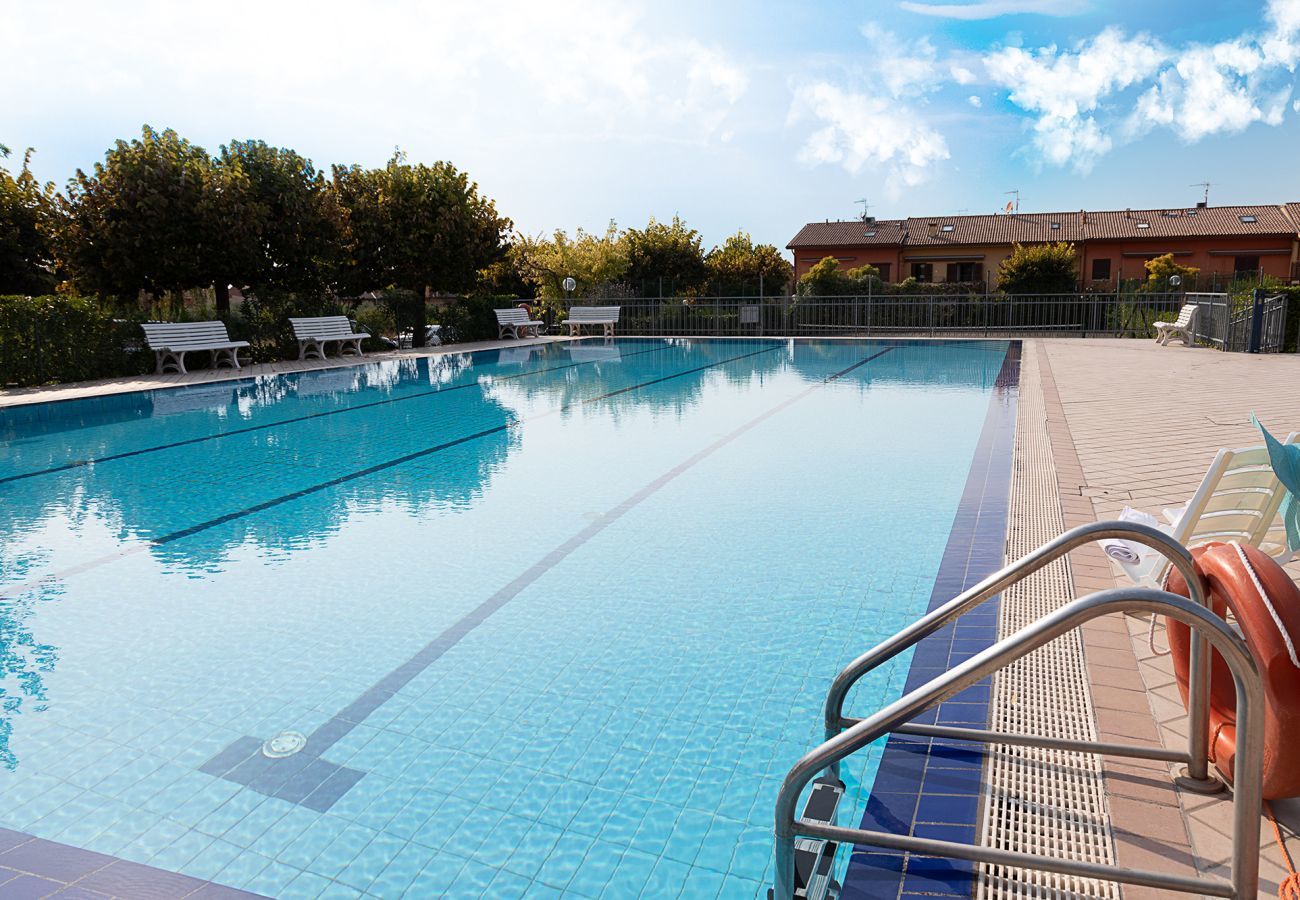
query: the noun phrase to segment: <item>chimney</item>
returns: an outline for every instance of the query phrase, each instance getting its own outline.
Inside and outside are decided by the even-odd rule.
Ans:
[[[1131,208],[1126,208],[1126,219],[1131,219]]]
[[[1086,225],[1087,223],[1087,217],[1086,210],[1080,209],[1080,223]]]
[[[1208,207],[1207,201],[1197,201],[1196,208],[1200,209],[1204,209]]]

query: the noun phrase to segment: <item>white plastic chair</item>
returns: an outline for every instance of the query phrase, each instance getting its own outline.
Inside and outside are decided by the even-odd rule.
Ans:
[[[1160,527],[1189,549],[1213,541],[1235,541],[1257,547],[1281,563],[1287,562],[1294,554],[1288,549],[1286,533],[1278,511],[1287,493],[1274,474],[1267,450],[1263,445],[1220,450],[1186,507],[1165,510],[1164,514],[1169,523]],[[1136,564],[1118,563],[1132,581],[1139,586],[1160,587],[1169,566],[1168,560],[1158,552],[1144,552]],[[1284,443],[1293,444],[1300,440],[1300,432],[1292,432]]]
[[[1191,346],[1194,340],[1192,326],[1197,310],[1197,304],[1188,304],[1183,306],[1176,321],[1172,322],[1155,322],[1155,328],[1157,333],[1156,338],[1157,343],[1163,346],[1167,346],[1172,338],[1177,337],[1182,340],[1184,346]]]

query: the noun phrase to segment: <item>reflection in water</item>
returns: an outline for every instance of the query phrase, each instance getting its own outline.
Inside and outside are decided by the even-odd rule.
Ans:
[[[756,390],[777,374],[815,383],[878,351],[888,343],[635,340],[551,345],[378,362],[360,366],[0,411],[0,495],[6,514],[0,522],[0,764],[17,765],[9,747],[12,722],[24,705],[45,702],[42,674],[53,670],[57,649],[36,639],[28,624],[38,605],[60,594],[58,573],[120,547],[145,544],[167,570],[194,577],[222,571],[231,552],[247,545],[280,557],[327,539],[355,515],[389,506],[410,515],[433,509],[453,514],[473,508],[524,440],[520,421],[557,410],[565,417],[598,415],[616,425],[639,412],[680,420],[716,384],[734,393]],[[866,392],[876,385],[991,387],[1000,370],[1005,344],[972,342],[951,347],[908,343],[844,381]],[[95,548],[90,533],[106,534]]]

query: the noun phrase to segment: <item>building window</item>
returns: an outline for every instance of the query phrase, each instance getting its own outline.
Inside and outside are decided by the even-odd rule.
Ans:
[[[1093,281],[1105,280],[1109,280],[1111,276],[1111,260],[1108,258],[1095,258],[1092,260],[1091,277]]]
[[[1059,230],[1061,226],[1059,222],[1052,222],[1049,227],[1053,230]]]
[[[952,232],[955,230],[955,226],[950,224],[946,224],[941,227],[941,231],[946,232]]]
[[[1234,274],[1241,275],[1255,275],[1260,270],[1260,257],[1256,255],[1234,256]]]
[[[968,262],[952,263],[947,264],[946,282],[963,282],[970,283],[983,281],[983,268],[982,263]]]
[[[1149,223],[1143,222],[1138,222],[1135,226],[1139,229],[1147,229],[1150,227]]]
[[[873,230],[869,230],[864,233],[864,237],[874,237],[877,235],[877,231]]]
[[[1257,217],[1253,215],[1243,215],[1239,217],[1241,222],[1245,224],[1257,223]]]
[[[931,283],[933,280],[933,265],[930,263],[913,263],[911,267],[911,277],[922,283]]]

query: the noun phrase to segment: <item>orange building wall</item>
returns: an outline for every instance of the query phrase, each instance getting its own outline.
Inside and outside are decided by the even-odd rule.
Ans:
[[[898,281],[906,275],[900,276],[898,270],[900,253],[898,245],[879,245],[866,247],[836,247],[798,248],[792,251],[796,282],[813,266],[827,256],[835,257],[839,262],[842,269],[853,268],[870,264],[878,267],[883,263],[890,267],[887,281]]]
[[[1286,280],[1291,277],[1293,263],[1300,262],[1300,244],[1292,235],[1220,238],[1195,238],[1085,241],[1076,245],[1080,261],[1080,276],[1084,284],[1092,284],[1092,261],[1097,258],[1111,259],[1110,284],[1118,277],[1129,279],[1145,277],[1145,259],[1173,250],[1176,264],[1198,268],[1203,276],[1219,275],[1221,279],[1233,274],[1236,255],[1258,255],[1264,274]],[[825,256],[837,257],[843,269],[866,265],[889,265],[888,282],[899,282],[910,275],[912,263],[923,259],[934,264],[934,282],[944,282],[947,263],[955,257],[981,257],[986,281],[995,282],[998,265],[1013,250],[1010,244],[989,244],[946,247],[883,245],[859,247],[805,247],[792,251],[796,281]]]
[[[1117,276],[1127,279],[1144,278],[1146,274],[1145,260],[1171,250],[1175,253],[1174,260],[1178,265],[1198,268],[1202,276],[1217,275],[1230,278],[1234,270],[1235,256],[1259,255],[1260,266],[1266,275],[1286,279],[1290,277],[1291,262],[1296,241],[1293,236],[1253,237],[1195,238],[1114,241],[1089,241],[1078,246],[1081,276],[1085,283],[1091,283],[1092,259],[1108,257],[1111,261],[1111,284]],[[1263,252],[1270,250],[1286,251],[1272,254]]]

